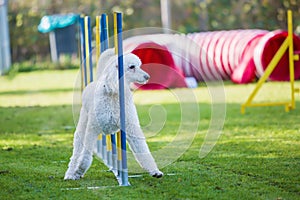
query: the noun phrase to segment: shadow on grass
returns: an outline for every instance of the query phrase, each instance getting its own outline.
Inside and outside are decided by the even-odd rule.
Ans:
[[[67,92],[73,92],[74,89],[72,88],[63,88],[61,89],[50,89],[34,90],[22,90],[12,91],[8,91],[0,92],[0,95],[23,95],[43,93],[50,93]]]

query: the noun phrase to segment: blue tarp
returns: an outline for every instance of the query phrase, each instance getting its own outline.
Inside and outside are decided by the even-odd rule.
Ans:
[[[71,25],[77,22],[79,15],[77,14],[64,14],[66,15],[57,14],[57,15],[44,16],[41,20],[39,25],[38,26],[38,31],[42,32],[43,33],[47,33],[52,31],[58,28],[63,28]]]

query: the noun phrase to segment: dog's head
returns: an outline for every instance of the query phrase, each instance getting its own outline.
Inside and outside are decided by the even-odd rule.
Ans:
[[[124,55],[124,64],[125,80],[129,83],[135,83],[144,84],[148,81],[150,77],[148,73],[141,69],[141,65],[142,65],[141,61],[138,56],[135,55],[131,53]]]
[[[118,58],[115,54],[114,49],[109,49],[104,52],[101,55],[98,62],[97,74],[97,78],[100,82],[104,82],[105,86],[106,89],[108,93],[117,93],[118,89]],[[150,77],[148,73],[147,73],[141,69],[141,61],[138,56],[135,55],[131,53],[128,53],[123,55],[124,67],[125,79],[124,79],[129,87],[130,83],[135,83],[144,84],[148,81]]]

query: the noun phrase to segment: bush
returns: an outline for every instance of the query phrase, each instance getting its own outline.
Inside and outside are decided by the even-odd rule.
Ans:
[[[42,70],[61,70],[74,69],[78,69],[80,65],[80,61],[78,59],[72,60],[66,59],[58,63],[55,63],[47,61],[43,61],[35,62],[34,60],[19,62],[13,63],[10,70],[9,70],[7,74],[12,75],[13,75],[19,72],[28,72]]]

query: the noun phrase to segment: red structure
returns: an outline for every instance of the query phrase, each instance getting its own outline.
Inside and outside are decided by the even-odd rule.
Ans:
[[[185,77],[194,77],[198,82],[202,81],[231,80],[236,83],[242,84],[252,82],[256,77],[260,77],[268,64],[284,40],[287,36],[287,32],[282,30],[270,31],[254,29],[256,30],[236,30],[193,33],[185,35],[173,34],[161,34],[145,35],[129,38],[123,42],[125,50],[136,54],[142,59],[144,70],[148,72],[151,76],[150,82],[141,89],[158,89],[180,87],[186,87]],[[288,52],[280,61],[276,68],[270,76],[270,80],[277,81],[289,81]],[[300,51],[300,38],[294,34],[294,47],[295,51]],[[295,79],[300,79],[300,63],[298,60],[295,64]]]

